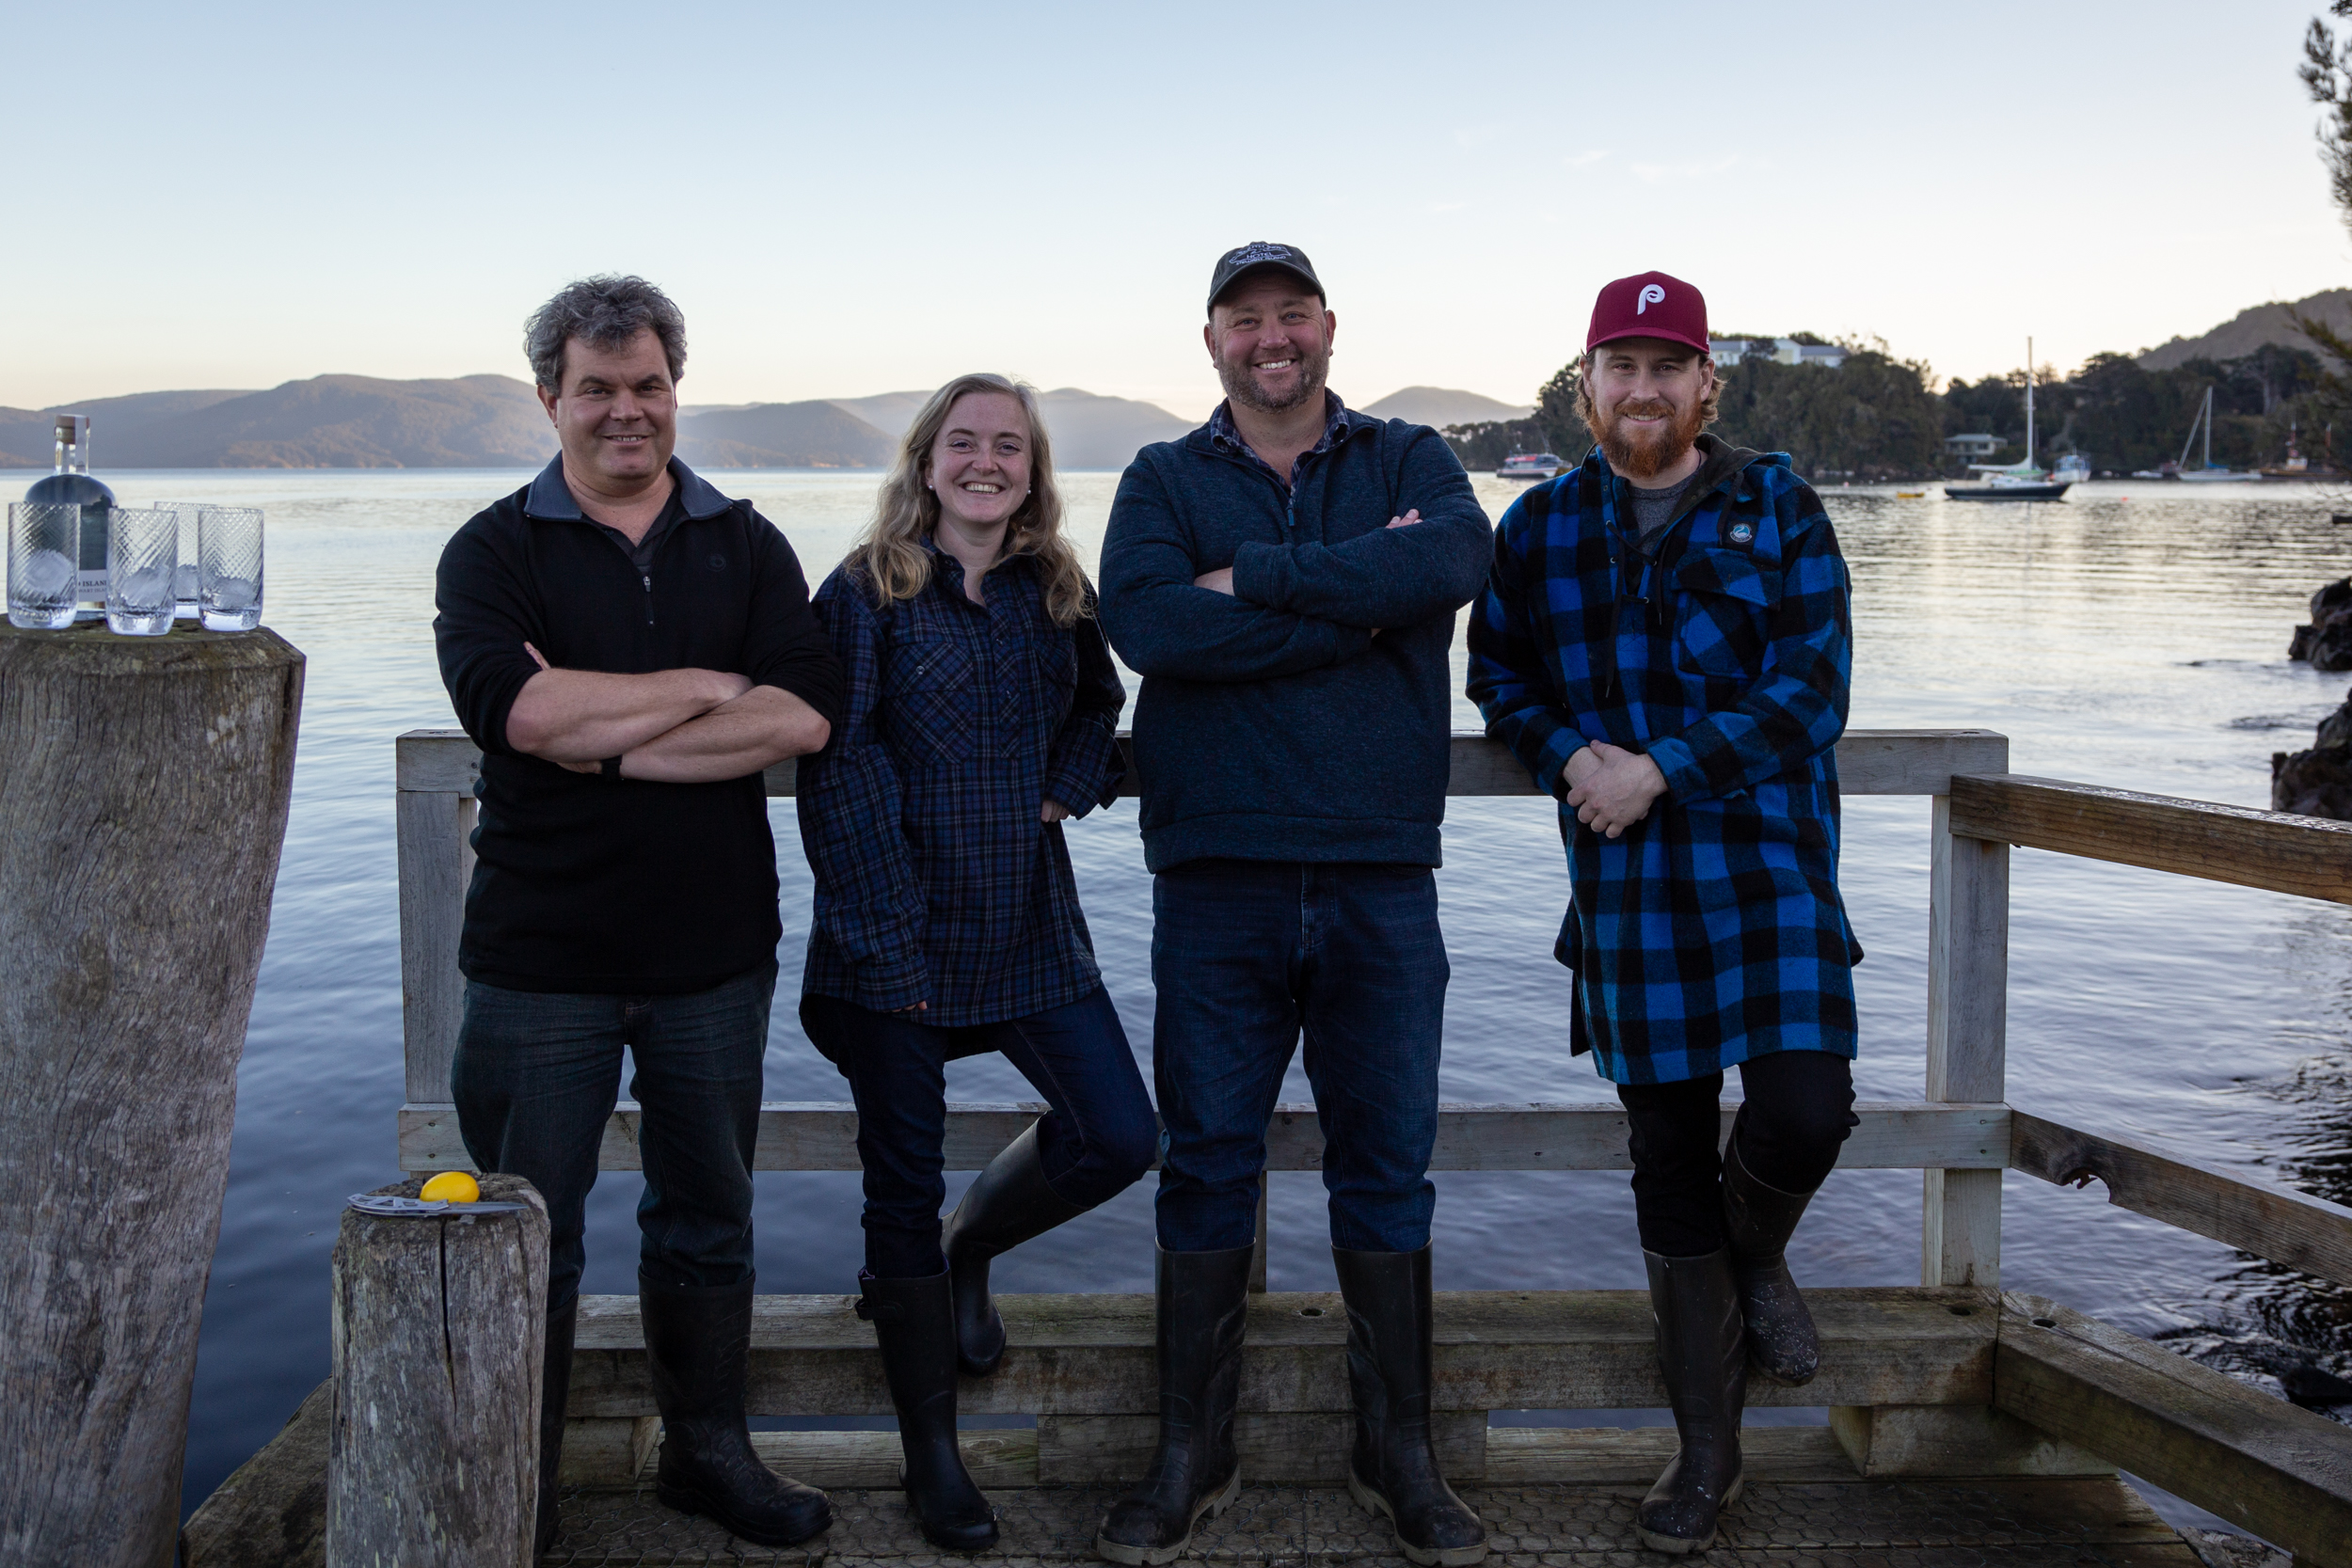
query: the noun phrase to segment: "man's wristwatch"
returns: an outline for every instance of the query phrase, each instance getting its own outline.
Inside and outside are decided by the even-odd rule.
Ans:
[[[607,781],[618,781],[622,776],[621,771],[622,756],[616,755],[602,759],[599,768],[599,777]]]

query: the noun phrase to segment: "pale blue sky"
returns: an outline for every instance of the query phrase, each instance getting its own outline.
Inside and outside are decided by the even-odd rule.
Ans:
[[[690,402],[783,400],[926,387],[976,368],[1206,411],[1216,390],[1198,337],[1206,277],[1219,250],[1253,238],[1291,241],[1314,256],[1341,321],[1332,385],[1358,404],[1417,382],[1523,400],[1577,348],[1597,283],[1654,265],[1701,286],[1719,329],[1875,334],[1949,376],[2014,366],[2027,333],[2057,366],[2205,328],[2249,305],[2352,282],[2352,245],[2328,205],[2295,65],[2312,4],[1647,5],[41,5],[13,0],[5,10],[14,192],[0,254],[0,404],[24,406],[169,387],[260,387],[332,371],[404,377],[523,372],[518,324],[554,286],[591,270],[642,271],[679,299],[691,325]]]

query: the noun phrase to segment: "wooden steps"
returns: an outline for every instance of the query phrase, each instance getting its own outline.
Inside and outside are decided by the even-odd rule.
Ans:
[[[1663,1407],[1648,1296],[1641,1291],[1440,1291],[1436,1303],[1437,1409],[1454,1412]],[[1810,1290],[1806,1294],[1824,1344],[1820,1376],[1801,1390],[1756,1383],[1751,1405],[1989,1404],[1998,1309],[1992,1293],[1964,1288],[1885,1287]],[[1028,1414],[1043,1418],[1143,1416],[1156,1410],[1152,1298],[1145,1294],[1000,1294],[1009,1344],[1004,1364],[992,1378],[962,1380],[959,1403],[964,1414]],[[870,1325],[853,1316],[853,1296],[759,1296],[753,1320],[749,1404],[755,1417],[888,1415],[891,1409]],[[1272,1292],[1250,1297],[1241,1407],[1246,1413],[1343,1412],[1350,1407],[1343,1359],[1345,1323],[1337,1293]],[[633,1418],[656,1414],[644,1370],[635,1296],[582,1297],[569,1409],[578,1418]]]

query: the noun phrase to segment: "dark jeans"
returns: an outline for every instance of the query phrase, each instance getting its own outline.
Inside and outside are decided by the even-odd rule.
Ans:
[[[576,1298],[584,1260],[584,1204],[596,1178],[599,1140],[617,1101],[623,1048],[634,1058],[629,1095],[644,1106],[640,1141],[645,1189],[639,1204],[642,1273],[660,1283],[693,1287],[740,1285],[753,1277],[752,1162],[762,1090],[762,1064],[777,968],[771,962],[705,991],[652,996],[519,992],[469,981],[451,1082],[467,1151],[482,1169],[524,1176],[546,1198],[550,1219],[549,1311],[559,1312]]]
[[[1718,1072],[1683,1082],[1617,1085],[1618,1096],[1629,1114],[1633,1188],[1642,1246],[1648,1252],[1674,1258],[1704,1257],[1727,1243],[1721,1212],[1720,1098],[1724,1077]],[[1745,1097],[1733,1130],[1743,1164],[1759,1181],[1787,1193],[1811,1193],[1827,1178],[1851,1128],[1857,1124],[1849,1058],[1817,1050],[1770,1053],[1739,1065]]]
[[[1432,871],[1414,865],[1206,860],[1185,863],[1154,878],[1155,1086],[1166,1132],[1157,1212],[1158,1242],[1168,1251],[1224,1250],[1251,1244],[1265,1151],[1264,1136],[1289,1061],[1301,1037],[1326,1148],[1323,1168],[1333,1244],[1346,1250],[1411,1252],[1426,1244],[1436,1189],[1425,1174],[1434,1141],[1444,994],[1449,976]]]
[[[799,1013],[809,1037],[848,1079],[858,1112],[858,1148],[864,1170],[866,1269],[879,1278],[920,1278],[938,1275],[946,1266],[940,1246],[944,1200],[945,1062],[991,1050],[1001,1052],[1050,1104],[1038,1125],[1039,1152],[1047,1186],[1073,1207],[1092,1208],[1132,1184],[1150,1165],[1156,1134],[1153,1113],[1115,1007],[1101,989],[1079,1000],[1019,1019],[958,1028],[928,1025],[904,1013],[878,1013],[832,997],[804,992]]]

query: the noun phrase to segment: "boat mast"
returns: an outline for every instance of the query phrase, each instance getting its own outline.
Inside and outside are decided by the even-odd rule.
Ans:
[[[2185,468],[2190,449],[2196,442],[2201,422],[2207,425],[2206,459],[2210,462],[2209,413],[2212,393],[2212,389],[2209,386],[2201,403],[2199,416],[2192,420],[2192,427],[2185,438],[2184,447],[2176,465],[2176,468]]]
[[[2035,466],[2034,421],[2034,376],[2032,359],[2032,339],[2027,339],[2027,351],[2026,366],[2026,424],[2025,466],[2030,468]]]

